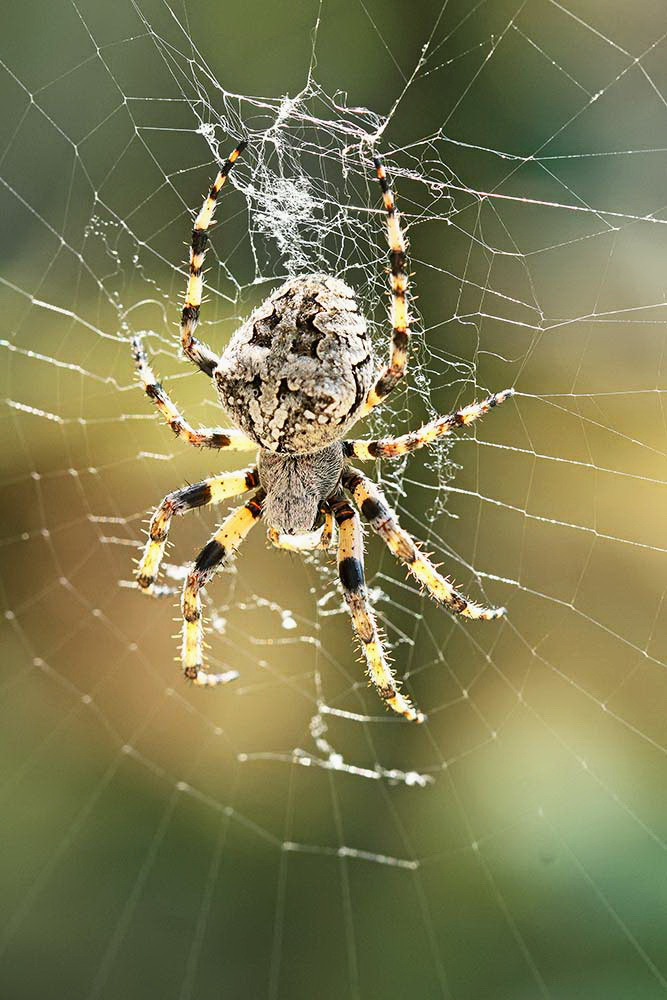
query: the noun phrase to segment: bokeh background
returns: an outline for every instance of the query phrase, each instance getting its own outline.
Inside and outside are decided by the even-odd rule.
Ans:
[[[667,20],[662,2],[606,0],[381,3],[377,0],[239,4],[30,0],[4,9],[1,149],[3,352],[2,600],[0,992],[4,998],[390,998],[654,1000],[667,994],[665,535],[665,280],[667,256]],[[239,464],[238,456],[202,454],[173,441],[134,384],[126,338],[143,329],[157,369],[193,422],[214,423],[219,416],[206,382],[178,361],[176,326],[189,221],[222,152],[247,132],[252,145],[225,195],[210,254],[204,337],[220,350],[241,318],[288,272],[308,266],[335,270],[357,286],[384,350],[384,236],[367,155],[373,140],[389,159],[409,231],[419,313],[410,381],[374,427],[395,432],[493,388],[515,385],[517,397],[448,449],[375,471],[406,523],[471,594],[510,609],[505,623],[465,627],[427,603],[375,541],[369,544],[369,579],[398,670],[429,720],[419,729],[389,718],[365,683],[328,556],[305,559],[268,549],[260,531],[210,589],[210,662],[241,676],[215,693],[188,690],[178,676],[175,601],[149,602],[126,586],[148,512],[169,489]],[[214,529],[215,511],[174,524],[172,563],[186,563]]]

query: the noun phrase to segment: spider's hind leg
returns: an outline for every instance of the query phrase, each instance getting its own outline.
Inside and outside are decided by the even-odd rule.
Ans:
[[[219,194],[237,160],[248,144],[243,140],[232,152],[219,171],[194,221],[189,254],[189,274],[187,288],[181,318],[181,345],[185,356],[197,366],[202,372],[211,377],[219,359],[209,348],[196,339],[194,335],[199,319],[203,287],[203,266],[208,244],[208,231],[212,222]]]
[[[505,608],[486,608],[470,600],[457,590],[449,579],[442,576],[428,558],[421,552],[413,538],[400,525],[396,515],[391,509],[377,486],[355,469],[348,468],[343,475],[343,485],[352,495],[356,504],[375,532],[381,537],[392,553],[406,565],[409,571],[426,589],[432,598],[445,606],[453,613],[474,620],[492,620],[505,615]]]
[[[392,331],[389,363],[380,373],[368,394],[359,415],[363,416],[385,399],[405,374],[407,367],[407,358],[410,333],[407,297],[408,289],[408,275],[406,265],[406,241],[401,228],[393,193],[389,185],[383,162],[379,156],[374,156],[374,163],[382,194],[383,203],[386,215],[387,233],[389,245]]]
[[[259,482],[259,475],[256,466],[240,471],[227,473],[172,492],[165,497],[152,516],[149,528],[149,537],[136,572],[137,585],[141,591],[152,596],[169,596],[177,592],[174,588],[162,586],[155,583],[164,554],[172,517],[183,514],[190,510],[217,504],[228,498],[241,494],[256,487]]]
[[[332,510],[339,528],[338,549],[338,559],[339,577],[352,620],[355,632],[361,643],[366,660],[369,678],[375,686],[381,698],[396,712],[411,721],[422,722],[424,717],[398,688],[395,678],[386,658],[366,589],[364,574],[363,535],[359,516],[345,499],[332,502]]]
[[[261,488],[246,504],[230,513],[198,555],[184,585],[181,606],[183,618],[182,649],[182,665],[185,678],[200,686],[215,686],[229,679],[229,674],[210,674],[205,670],[203,660],[203,633],[201,599],[200,593],[220,565],[226,563],[232,557],[247,534],[261,517],[265,492]]]

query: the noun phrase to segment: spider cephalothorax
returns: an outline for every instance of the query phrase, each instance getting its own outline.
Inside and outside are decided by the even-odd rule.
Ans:
[[[342,439],[352,425],[385,399],[406,372],[409,337],[405,240],[381,160],[374,160],[386,213],[390,251],[392,336],[389,363],[377,372],[366,325],[352,290],[340,279],[320,273],[293,277],[272,294],[237,331],[220,358],[194,337],[202,296],[202,270],[210,225],[220,190],[244,146],[242,142],[222,167],[194,223],[190,255],[190,273],[181,322],[181,346],[186,357],[213,379],[221,401],[236,429],[194,429],[184,420],[153,374],[139,338],[133,339],[133,354],[142,384],[177,436],[199,447],[258,450],[257,465],[179,489],[165,497],[150,521],[149,538],[137,571],[138,587],[153,595],[172,592],[155,584],[172,516],[253,490],[251,499],[228,515],[197,557],[188,574],[182,593],[183,634],[182,657],[184,676],[201,686],[223,683],[229,676],[208,673],[203,665],[201,589],[231,557],[252,526],[264,518],[271,542],[280,548],[291,548],[296,537],[307,547],[327,548],[332,540],[334,520],[338,528],[339,579],[368,665],[368,675],[387,704],[411,721],[425,718],[399,689],[384,652],[364,580],[362,528],[356,505],[373,529],[436,601],[465,618],[490,620],[504,614],[504,609],[487,609],[465,598],[434,566],[400,524],[376,485],[350,465],[349,459],[396,458],[474,421],[513,394],[509,388],[397,438],[372,441]]]
[[[285,455],[264,450],[260,451],[258,465],[260,481],[267,494],[264,506],[264,516],[268,527],[281,534],[291,535],[311,532],[316,528],[322,506],[331,498],[340,484],[343,468],[343,450],[340,441],[313,453],[301,455]]]

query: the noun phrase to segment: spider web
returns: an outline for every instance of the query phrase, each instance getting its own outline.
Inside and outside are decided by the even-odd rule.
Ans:
[[[662,5],[575,2],[535,1],[426,4],[409,13],[365,2],[276,11],[138,2],[46,5],[35,0],[7,25],[2,55],[5,117],[0,173],[7,238],[1,283],[4,305],[3,734],[3,924],[0,957],[5,995],[86,997],[341,996],[658,998],[665,995],[665,557],[664,479],[666,25]],[[331,556],[278,553],[257,532],[206,592],[210,667],[236,678],[215,692],[190,690],[178,678],[175,602],[148,601],[127,586],[151,508],[171,489],[240,464],[238,456],[199,453],[171,439],[134,382],[128,339],[141,330],[158,373],[191,423],[215,424],[220,414],[206,380],[178,360],[176,323],[185,285],[182,244],[217,161],[246,134],[251,144],[226,188],[208,257],[202,339],[219,350],[242,319],[287,275],[314,269],[340,275],[359,291],[381,358],[387,350],[385,233],[369,153],[384,153],[408,231],[417,303],[409,383],[370,421],[370,433],[398,433],[487,392],[514,385],[517,397],[454,441],[373,470],[403,521],[471,597],[509,608],[506,622],[475,626],[450,618],[420,595],[376,539],[368,539],[369,586],[399,674],[429,721],[416,728],[386,714],[358,663]],[[175,522],[166,575],[177,582],[216,524],[216,510]]]

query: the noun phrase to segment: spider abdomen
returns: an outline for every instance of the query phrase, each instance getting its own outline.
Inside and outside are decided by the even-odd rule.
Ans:
[[[233,336],[213,374],[220,399],[233,422],[261,447],[269,451],[305,454],[320,450],[340,438],[355,421],[372,384],[375,368],[370,337],[354,293],[343,281],[323,274],[312,274],[290,279],[267,298]]]

